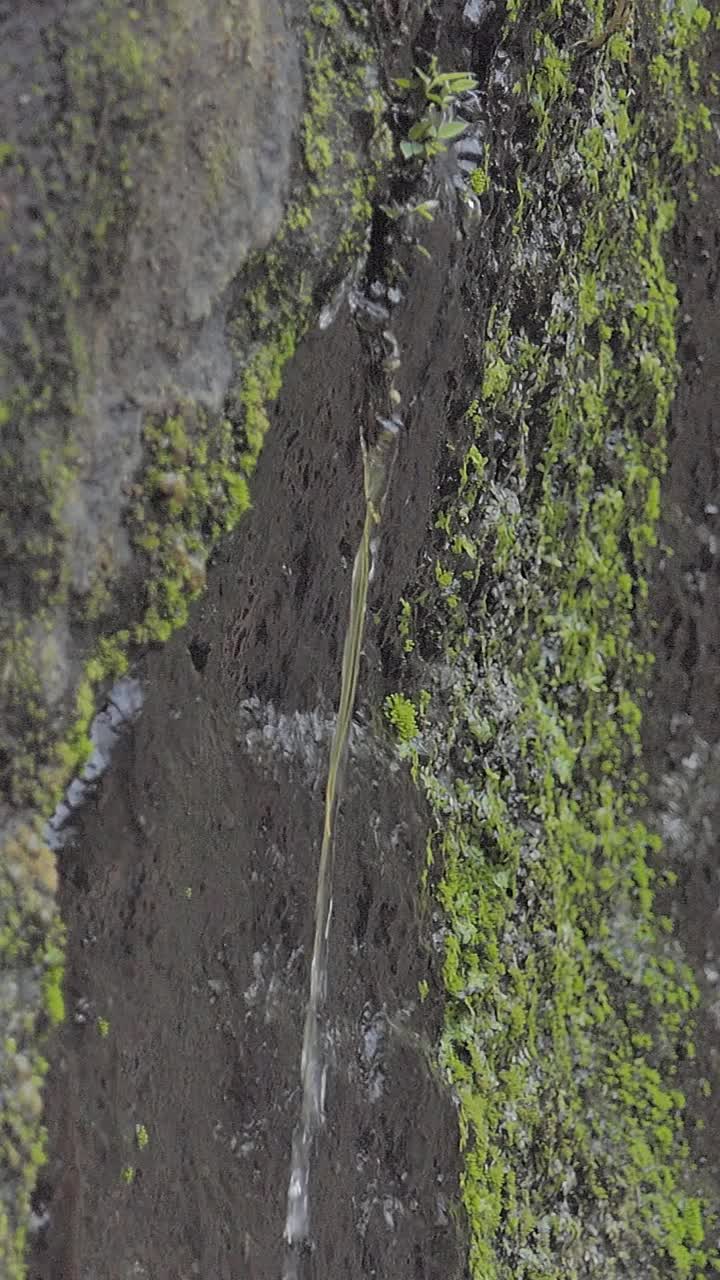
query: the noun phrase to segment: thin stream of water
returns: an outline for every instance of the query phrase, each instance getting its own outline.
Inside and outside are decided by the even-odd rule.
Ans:
[[[324,1118],[324,1100],[327,1069],[322,1018],[327,986],[328,947],[333,901],[334,822],[355,701],[369,588],[377,546],[377,532],[398,446],[399,425],[396,421],[381,419],[378,441],[369,450],[361,435],[366,506],[363,529],[353,568],[349,621],[343,651],[340,701],[331,745],[325,797],[323,832],[317,880],[314,941],[311,965],[310,988],[305,1020],[301,1064],[302,1096],[301,1113],[293,1135],[285,1233],[286,1249],[284,1280],[298,1280],[299,1257],[310,1242],[309,1205],[309,1180],[313,1143]]]

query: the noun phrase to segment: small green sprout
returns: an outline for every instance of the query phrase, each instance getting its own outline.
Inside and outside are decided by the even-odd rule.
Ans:
[[[104,1039],[108,1037],[110,1029],[110,1021],[103,1017],[98,1017],[97,1022],[97,1026],[100,1036]]]
[[[383,212],[391,219],[395,220],[417,216],[428,222],[433,222],[437,210],[439,206],[439,201],[435,199],[428,199],[415,204],[404,204],[382,205]]]
[[[135,1167],[126,1164],[121,1171],[121,1178],[124,1183],[129,1186],[133,1183],[135,1176]]]
[[[408,654],[415,648],[415,642],[413,636],[413,618],[412,607],[409,601],[402,597],[400,603],[401,606],[398,627],[399,633],[403,643],[403,651]]]
[[[462,135],[467,127],[467,123],[454,117],[448,118],[439,108],[431,107],[427,113],[410,128],[408,138],[401,141],[400,149],[405,160],[418,156],[429,159],[446,151],[448,144]]]
[[[149,1145],[149,1136],[146,1127],[142,1124],[136,1124],[135,1129],[136,1142],[139,1150],[143,1150]]]
[[[442,108],[446,107],[460,94],[477,88],[477,80],[473,74],[462,72],[438,72],[437,56],[432,56],[427,73],[416,67],[414,78],[396,78],[395,83],[400,90],[409,91],[422,88],[427,101]]]
[[[437,57],[432,57],[427,73],[416,67],[414,78],[397,78],[395,84],[403,92],[422,90],[426,108],[409,130],[407,138],[401,141],[400,149],[405,160],[417,157],[427,160],[446,151],[449,144],[461,136],[467,128],[467,123],[453,115],[453,106],[458,96],[477,87],[476,78],[471,74],[463,72],[438,72]]]

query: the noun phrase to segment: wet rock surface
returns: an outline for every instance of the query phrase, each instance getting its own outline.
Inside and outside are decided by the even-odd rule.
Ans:
[[[327,330],[310,335],[291,365],[257,475],[254,510],[217,557],[207,594],[187,629],[137,670],[145,698],[142,714],[128,729],[61,854],[61,905],[70,938],[66,987],[69,1021],[55,1041],[47,1101],[51,1156],[34,1200],[38,1226],[29,1273],[36,1280],[58,1277],[281,1275],[291,1135],[300,1103],[300,1060],[327,756],[336,704],[353,557],[363,513],[359,423],[373,401],[357,330],[346,305]],[[318,1142],[311,1177],[312,1249],[305,1260],[309,1272],[446,1278],[463,1273],[464,1249],[456,1213],[460,1153],[454,1103],[435,1076],[430,1049],[440,1027],[439,958],[432,945],[432,922],[419,915],[418,888],[425,857],[425,822],[417,794],[368,709],[392,683],[382,637],[395,634],[399,591],[418,557],[428,516],[460,325],[458,251],[440,223],[432,234],[433,260],[418,276],[398,314],[405,387],[423,387],[409,408],[387,510],[367,632],[359,706],[339,813],[329,972],[327,1122]],[[421,1005],[417,983],[430,980],[430,996]],[[139,1150],[136,1125],[146,1126],[149,1143]]]
[[[99,631],[131,623],[138,605],[124,595],[109,603],[107,592],[141,576],[125,517],[148,448],[141,432],[148,413],[162,414],[183,398],[216,414],[222,407],[235,363],[226,332],[227,288],[251,254],[265,248],[280,226],[295,164],[294,133],[303,95],[302,44],[294,24],[303,6],[214,3],[200,15],[192,4],[128,8],[109,0],[97,5],[78,0],[69,5],[41,4],[30,13],[14,5],[0,5],[3,71],[0,107],[4,124],[2,191],[4,262],[2,293],[4,465],[14,484],[5,494],[1,549],[6,630],[28,627],[46,598],[48,583],[58,590],[47,637],[27,636],[38,670],[40,699],[54,721],[61,721],[91,639]],[[4,748],[13,750],[13,680],[4,691]],[[17,803],[2,763],[3,790]]]
[[[697,1159],[716,1188],[720,1186],[720,1090],[717,1085],[720,1062],[720,684],[720,422],[720,385],[718,265],[720,230],[711,166],[720,156],[716,133],[698,183],[698,204],[682,209],[674,235],[681,322],[680,357],[684,366],[670,425],[670,466],[665,482],[660,537],[661,553],[649,586],[655,665],[644,723],[644,750],[650,776],[651,818],[664,841],[663,864],[675,873],[678,883],[659,892],[659,907],[670,916],[694,970],[701,992],[696,1061],[687,1065],[684,1081],[696,1127],[691,1126]],[[704,1077],[711,1089],[699,1086]]]
[[[67,1023],[54,1039],[47,1102],[50,1159],[35,1196],[31,1280],[280,1276],[291,1133],[299,1103],[299,1062],[327,746],[337,695],[352,560],[363,512],[358,423],[372,398],[356,330],[344,305],[326,331],[310,334],[291,363],[253,490],[255,509],[216,555],[204,601],[162,653],[151,653],[135,671],[146,699],[140,720],[128,728],[62,852],[60,902],[68,928]],[[433,922],[419,914],[417,887],[424,860],[425,814],[368,707],[394,686],[398,598],[419,560],[447,428],[468,401],[458,390],[468,297],[481,255],[455,239],[456,224],[439,219],[427,242],[434,256],[413,279],[397,316],[408,418],[387,511],[366,639],[359,717],[338,824],[337,874],[330,965],[328,1117],[312,1171],[313,1247],[305,1259],[308,1276],[449,1277],[463,1275],[465,1248],[453,1210],[458,1188],[458,1136],[453,1103],[436,1080],[427,1051],[440,1023],[438,964],[432,943]],[[716,761],[714,615],[698,611],[696,533],[653,584],[659,618],[655,694],[645,729],[659,823],[684,822],[675,853],[682,891],[667,898],[685,943],[712,986],[717,860],[715,813],[705,805]],[[716,462],[709,386],[690,360],[676,410],[671,502],[711,531]],[[704,258],[693,306],[709,358],[715,325],[713,261]],[[697,221],[705,217],[704,237],[718,236],[714,205],[708,192],[677,240],[679,263],[690,263]],[[698,1039],[701,1062],[716,1062],[717,1029],[710,1011]],[[697,1150],[710,1171],[717,1114],[701,1103],[709,1122]],[[469,40],[486,26],[485,6],[465,5]],[[681,616],[673,635],[664,590]],[[704,642],[684,643],[700,617]],[[703,833],[692,859],[687,828]],[[430,980],[430,999],[419,1002],[420,980]],[[707,464],[686,466],[696,452]]]
[[[47,1],[29,7],[0,2],[0,236],[4,266],[0,291],[0,422],[4,484],[0,514],[0,932],[3,937],[0,1084],[7,1141],[0,1180],[0,1266],[19,1268],[29,1189],[40,1154],[41,1044],[48,1022],[62,1018],[60,923],[55,907],[52,812],[61,802],[74,811],[88,777],[73,783],[96,746],[86,731],[130,657],[172,634],[205,584],[210,550],[249,507],[248,483],[268,424],[263,405],[277,392],[284,367],[319,298],[362,254],[371,211],[368,197],[392,151],[379,81],[377,31],[362,12],[285,0],[217,0],[202,10],[182,0],[127,4],[117,0]],[[405,17],[418,27],[421,6],[410,6]]]

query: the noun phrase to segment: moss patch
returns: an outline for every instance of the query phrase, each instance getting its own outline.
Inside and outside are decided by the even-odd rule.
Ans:
[[[30,1199],[38,1171],[44,1160],[45,1136],[41,1126],[43,1082],[48,1066],[38,1046],[38,1007],[42,1010],[39,1021],[47,1027],[62,1019],[64,1012],[62,991],[63,931],[54,909],[56,878],[54,856],[35,829],[27,825],[17,825],[5,846],[0,879],[0,893],[4,908],[0,944],[0,1014],[6,1032],[0,1056],[0,1159],[6,1176],[0,1189],[0,1271],[11,1280],[20,1280],[25,1273],[22,1264]],[[15,1181],[10,1183],[6,1175],[13,1174]]]
[[[676,380],[675,293],[663,257],[680,161],[692,160],[705,112],[692,98],[693,39],[707,21],[700,5],[683,6],[682,15],[643,17],[638,40],[648,56],[633,58],[629,35],[599,46],[593,62],[577,53],[583,34],[605,29],[603,6],[565,6],[559,1],[544,9],[532,4],[510,13],[504,38],[519,70],[510,94],[518,101],[517,135],[523,142],[512,178],[490,158],[489,183],[508,190],[497,242],[510,244],[504,286],[490,314],[461,463],[450,468],[454,492],[436,513],[435,578],[412,603],[413,633],[403,612],[403,648],[442,654],[444,682],[422,716],[418,744],[403,749],[435,815],[427,856],[440,867],[439,895],[446,921],[444,977],[448,1008],[440,1053],[447,1078],[458,1092],[465,1163],[463,1194],[471,1229],[471,1270],[476,1280],[556,1280],[587,1276],[707,1277],[719,1264],[710,1242],[714,1216],[690,1168],[682,1094],[674,1083],[679,1062],[693,1055],[694,982],[665,921],[654,914],[651,857],[657,843],[636,815],[643,798],[638,697],[650,659],[637,640],[648,553],[655,543],[667,418]],[[659,103],[650,70],[660,57],[672,70]]]
[[[72,242],[63,246],[64,289],[73,292],[112,288],[124,256],[126,238],[133,221],[136,198],[135,186],[138,154],[148,142],[158,108],[156,74],[161,46],[139,9],[111,0],[102,0],[90,19],[83,42],[73,42],[64,54],[69,109],[59,126],[59,143],[66,158],[67,178],[77,196],[77,216],[74,223]]]

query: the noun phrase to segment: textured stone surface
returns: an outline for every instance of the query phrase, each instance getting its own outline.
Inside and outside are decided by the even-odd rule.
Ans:
[[[0,1272],[20,1276],[29,1194],[41,1156],[40,1090],[45,1068],[39,1048],[46,1025],[62,1018],[62,937],[54,900],[56,872],[44,825],[94,748],[87,729],[108,690],[143,646],[168,638],[204,585],[208,554],[249,506],[248,484],[269,422],[264,407],[278,391],[282,368],[323,293],[362,252],[370,214],[368,193],[390,151],[367,16],[301,0],[175,0],[38,0],[30,5],[0,0],[0,469],[0,1030]]]

